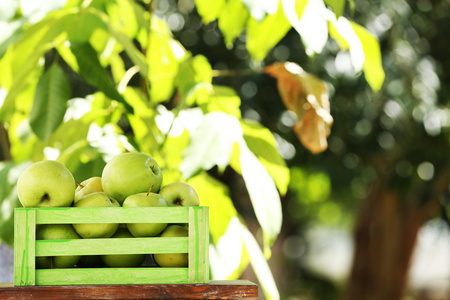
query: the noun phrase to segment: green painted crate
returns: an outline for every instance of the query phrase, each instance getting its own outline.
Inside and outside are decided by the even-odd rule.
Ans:
[[[89,208],[66,207],[68,208],[15,208],[14,251],[14,286],[113,284],[156,284],[209,283],[209,212],[208,207],[117,207],[105,208],[101,207]],[[36,224],[43,224],[112,223],[187,223],[189,227],[189,237],[159,237],[133,238],[57,240],[36,240]],[[142,254],[168,253],[188,253],[189,261],[189,266],[184,268],[139,267],[135,268],[76,268],[54,269],[35,269],[35,256],[87,255],[118,254]]]

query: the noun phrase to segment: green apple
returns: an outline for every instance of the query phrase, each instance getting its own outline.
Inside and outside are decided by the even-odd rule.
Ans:
[[[122,204],[126,197],[134,194],[146,192],[152,187],[152,192],[158,192],[161,188],[163,177],[161,170],[156,161],[151,157],[143,153],[135,152],[130,152],[117,155],[108,161],[102,172],[102,183],[103,191],[107,193]]]
[[[122,207],[168,207],[167,203],[164,198],[160,195],[156,193],[149,192],[147,193],[140,193],[133,195],[128,196],[124,201]],[[156,236],[162,232],[167,226],[167,223],[127,223],[126,226],[133,236],[138,237],[151,237]]]
[[[154,254],[153,256],[156,263],[161,267],[188,267],[188,253],[172,253],[170,254]],[[162,237],[188,237],[188,231],[186,227],[178,225],[170,225],[159,235]]]
[[[105,265],[109,267],[114,267],[118,268],[123,267],[137,267],[143,264],[147,254],[118,254],[116,255],[102,255],[101,258]],[[111,238],[135,238],[126,228],[119,228],[116,232]]]
[[[87,223],[83,224],[72,224],[77,233],[83,238],[109,238],[115,233],[118,228],[119,224],[117,223],[108,223],[92,224]],[[117,207],[121,205],[114,199],[104,192],[96,192],[86,196],[82,198],[74,204],[74,207]]]
[[[71,206],[75,195],[75,181],[73,176],[69,170],[62,164],[55,161],[47,160],[34,163],[22,172],[18,179],[17,186],[17,191],[19,200],[24,207],[64,207]]]
[[[37,226],[36,231],[36,240],[52,240],[75,239],[80,239],[80,237],[75,231],[71,224],[42,224]],[[40,257],[36,257],[36,268],[67,268],[74,267],[78,262],[81,256],[77,256],[62,256]]]
[[[78,186],[75,191],[74,203],[75,202],[76,202],[85,196],[92,193],[97,192],[103,192],[101,177],[92,177],[85,180],[78,184]]]
[[[199,206],[200,201],[198,196],[196,192],[193,187],[186,183],[182,182],[173,182],[166,185],[161,189],[159,193],[167,202],[169,206]]]

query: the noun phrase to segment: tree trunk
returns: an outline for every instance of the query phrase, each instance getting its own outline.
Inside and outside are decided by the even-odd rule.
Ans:
[[[402,298],[406,286],[409,267],[419,229],[429,218],[437,215],[440,207],[439,201],[448,186],[449,182],[447,174],[437,182],[431,189],[427,189],[428,194],[420,193],[415,189],[411,195],[402,195],[389,188],[386,183],[380,180],[374,185],[365,205],[360,213],[356,226],[354,239],[355,245],[353,264],[344,297],[345,300],[397,300]]]

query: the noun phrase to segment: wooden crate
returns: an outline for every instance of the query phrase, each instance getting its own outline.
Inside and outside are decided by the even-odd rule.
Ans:
[[[14,286],[70,285],[153,284],[182,284],[209,283],[209,214],[208,207],[115,207],[105,208],[101,207],[89,208],[66,207],[62,208],[15,208],[14,255]],[[44,240],[36,240],[36,224],[75,224],[79,223],[187,223],[189,227],[189,237],[104,238],[100,239]],[[155,254],[158,253],[188,253],[189,266],[185,268],[141,267],[131,268],[85,268],[35,269],[35,258],[39,256],[125,254]]]

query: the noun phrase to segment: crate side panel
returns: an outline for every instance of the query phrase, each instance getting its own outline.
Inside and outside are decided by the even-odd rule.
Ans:
[[[19,286],[31,286],[35,284],[35,249],[36,227],[35,218],[36,220],[36,210],[32,208],[15,208],[14,241],[14,285]]]
[[[171,283],[175,284],[182,283],[187,283],[188,273],[188,268],[110,268],[88,269],[40,269],[36,270],[36,285],[82,285],[105,284],[154,284]]]
[[[151,237],[149,238],[115,238],[93,239],[56,240],[40,240],[36,241],[36,256],[54,256],[77,255],[92,255],[115,254],[128,254],[183,253],[188,253],[188,237]]]
[[[189,219],[189,212],[187,207],[63,207],[59,208],[41,208],[37,209],[37,224],[63,224],[86,223],[187,223]]]

